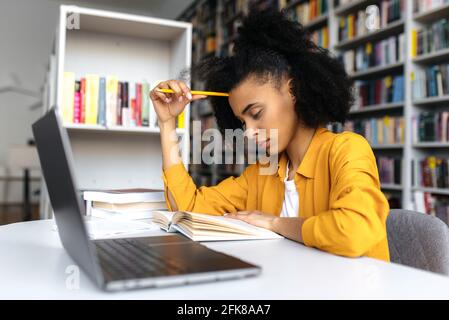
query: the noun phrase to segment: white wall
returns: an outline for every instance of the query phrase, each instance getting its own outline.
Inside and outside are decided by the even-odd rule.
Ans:
[[[50,0],[0,0],[0,88],[6,86],[17,84],[30,91],[40,92],[43,84],[57,22],[58,6],[62,4],[69,4],[130,13],[174,19],[190,4],[193,0],[131,0],[127,1],[113,0],[84,0],[72,1]],[[4,202],[3,195],[4,184],[1,180],[6,162],[8,148],[13,145],[23,145],[32,137],[31,124],[42,114],[40,109],[30,110],[30,106],[38,102],[38,99],[12,92],[0,93],[0,202]],[[20,201],[22,187],[19,182],[14,182],[9,200],[15,202]],[[22,172],[15,172],[14,175],[20,176]],[[38,184],[32,188],[38,188]]]

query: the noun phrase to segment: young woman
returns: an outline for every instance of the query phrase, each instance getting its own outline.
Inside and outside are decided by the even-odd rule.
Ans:
[[[233,217],[257,226],[269,229],[297,242],[339,255],[351,257],[366,256],[390,261],[386,231],[386,221],[390,206],[381,190],[375,158],[369,144],[362,136],[349,132],[335,134],[324,128],[328,122],[345,122],[352,102],[351,83],[340,63],[330,56],[328,52],[311,42],[300,24],[288,20],[283,14],[271,10],[250,14],[244,20],[234,47],[234,56],[224,58],[213,58],[202,62],[196,69],[206,84],[206,90],[228,92],[230,98],[210,97],[218,125],[221,130],[242,128],[271,154],[276,153],[279,159],[276,172],[270,175],[260,174],[261,163],[252,164],[237,178],[231,177],[212,187],[197,188],[182,164],[174,135],[176,118],[190,101],[207,98],[203,96],[193,96],[183,81],[171,80],[160,83],[156,88],[171,88],[175,94],[167,94],[152,90],[151,97],[158,116],[163,154],[163,176],[166,192],[166,199],[170,210],[182,210]],[[270,140],[259,141],[259,131],[278,129],[277,149],[270,148]]]

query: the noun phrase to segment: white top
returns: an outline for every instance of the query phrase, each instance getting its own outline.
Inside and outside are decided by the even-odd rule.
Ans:
[[[0,299],[182,299],[188,298],[193,299],[333,299],[449,299],[449,277],[443,276],[369,258],[345,258],[311,248],[287,239],[203,242],[207,247],[255,264],[263,268],[261,274],[255,277],[158,289],[146,289],[115,293],[108,293],[100,291],[84,272],[80,272],[79,288],[73,287],[75,273],[74,262],[63,248],[59,239],[58,233],[52,230],[52,220],[42,220],[0,226]],[[157,230],[142,234],[147,236],[167,234],[162,231]]]
[[[299,207],[299,197],[297,189],[295,183],[294,179],[288,181],[289,167],[289,161],[287,164],[285,179],[284,178],[285,189],[284,200],[281,212],[281,217],[298,217]]]

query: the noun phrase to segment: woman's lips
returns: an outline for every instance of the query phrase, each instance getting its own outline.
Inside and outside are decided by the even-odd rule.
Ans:
[[[265,149],[269,147],[270,143],[270,139],[269,139],[262,141],[258,143],[258,145],[260,148],[264,148]]]

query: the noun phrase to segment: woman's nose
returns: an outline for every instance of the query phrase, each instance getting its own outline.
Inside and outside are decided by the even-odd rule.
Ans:
[[[258,135],[258,128],[246,128],[245,133],[244,131],[244,136],[249,139],[256,139]]]

